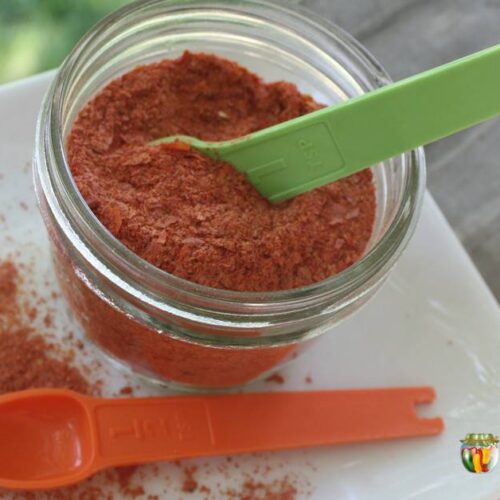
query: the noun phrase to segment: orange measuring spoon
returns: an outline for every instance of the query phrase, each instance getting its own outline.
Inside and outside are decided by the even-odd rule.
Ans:
[[[443,430],[441,418],[417,418],[414,404],[431,402],[435,396],[432,387],[358,390],[254,393],[226,395],[177,396],[157,398],[103,399],[85,396],[71,391],[53,389],[29,390],[0,396],[0,487],[25,490],[48,489],[75,483],[102,469],[113,466],[196,457],[304,447],[437,434]]]

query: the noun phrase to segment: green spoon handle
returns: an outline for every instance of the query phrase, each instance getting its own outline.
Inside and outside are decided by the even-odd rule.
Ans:
[[[437,140],[500,114],[500,45],[390,85],[344,104],[325,113],[325,118],[343,157],[354,172],[363,167]]]
[[[252,134],[248,139],[228,145],[223,157],[230,163],[233,157],[239,171],[243,171],[262,194],[274,202],[283,200],[359,171],[366,167],[414,148],[434,141],[490,118],[500,113],[500,44],[464,58],[392,84],[350,100]],[[301,157],[306,168],[287,168]],[[248,155],[243,150],[248,148]]]

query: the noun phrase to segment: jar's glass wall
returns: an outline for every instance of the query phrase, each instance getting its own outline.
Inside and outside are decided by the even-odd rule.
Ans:
[[[64,155],[64,144],[79,109],[107,82],[137,65],[181,55],[184,50],[209,52],[237,61],[269,81],[284,80],[296,83],[299,89],[325,104],[331,104],[362,93],[388,81],[385,73],[358,44],[340,31],[273,4],[259,1],[237,2],[188,1],[181,4],[167,0],[150,0],[132,6],[104,21],[86,36],[64,63],[47,97],[40,116],[35,155],[36,181],[41,208],[53,242],[56,265],[67,298],[89,336],[106,351],[138,371],[160,379],[195,386],[225,387],[244,383],[254,379],[290,357],[299,344],[326,331],[335,323],[357,310],[377,289],[398,257],[413,230],[424,185],[424,160],[420,150],[377,165],[373,170],[377,194],[376,222],[366,258],[339,276],[303,290],[254,295],[226,292],[193,285],[154,269],[129,252],[105,230],[86,206],[71,179]],[[219,372],[208,377],[211,367]]]
[[[388,81],[387,77],[380,71],[367,72],[362,62],[349,58],[343,40],[328,40],[328,48],[313,46],[308,33],[297,33],[285,24],[275,24],[263,19],[264,14],[258,7],[250,8],[246,1],[241,4],[246,8],[225,12],[218,9],[197,8],[198,2],[191,2],[193,9],[175,15],[168,9],[170,2],[157,2],[143,9],[141,21],[134,14],[121,18],[109,28],[99,47],[91,51],[91,57],[82,58],[76,64],[67,85],[64,113],[63,138],[67,137],[77,113],[92,96],[109,81],[137,66],[166,58],[177,58],[186,50],[197,52],[209,52],[238,62],[261,76],[267,81],[286,81],[295,83],[302,92],[313,96],[316,101],[328,105],[359,95]],[[408,158],[401,156],[380,164],[373,170],[377,196],[377,215],[372,238],[368,246],[368,251],[379,240],[396,215],[404,190],[404,171],[407,167]]]

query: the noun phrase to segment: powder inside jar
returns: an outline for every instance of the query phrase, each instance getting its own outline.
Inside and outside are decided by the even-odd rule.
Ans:
[[[350,266],[362,256],[371,235],[375,213],[375,195],[371,172],[367,170],[274,206],[261,196],[246,179],[229,164],[208,158],[192,149],[148,144],[154,139],[175,134],[184,134],[215,141],[235,138],[321,108],[310,96],[301,94],[294,85],[286,82],[266,83],[257,76],[233,62],[212,55],[185,53],[181,58],[138,67],[109,84],[83,108],[73,126],[68,142],[69,163],[77,185],[93,212],[113,235],[139,256],[169,273],[206,286],[239,291],[273,291],[305,286],[322,280]]]

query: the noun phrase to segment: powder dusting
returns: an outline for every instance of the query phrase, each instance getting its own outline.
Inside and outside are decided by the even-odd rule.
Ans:
[[[198,466],[189,466],[183,468],[183,473],[184,477],[182,485],[182,491],[186,493],[192,493],[198,489],[198,483],[195,478],[195,474],[198,469]]]
[[[257,481],[250,479],[246,480],[242,485],[241,489],[237,490],[230,489],[226,491],[227,498],[241,500],[256,500],[260,499],[269,500],[294,500],[297,494],[297,490],[289,478],[285,476],[283,479],[267,482]]]
[[[78,367],[74,364],[75,352],[85,350],[84,344],[70,333],[64,337],[64,349],[51,331],[53,321],[44,321],[48,314],[52,319],[53,313],[48,307],[47,301],[34,290],[24,290],[25,272],[11,260],[0,261],[0,394],[16,390],[48,387],[72,389],[87,394],[100,395],[102,380],[90,382],[85,375],[96,368],[95,360],[89,359],[87,364]],[[203,471],[208,478],[215,473],[229,481],[239,469],[239,462],[229,456],[227,460],[216,466],[209,462],[195,466],[178,462],[171,467],[181,467],[180,484],[160,470],[157,466],[133,466],[110,469],[101,472],[77,485],[54,490],[33,492],[0,490],[0,498],[21,500],[112,500],[116,498],[156,500],[172,497],[174,491],[180,491],[183,499],[196,492],[205,500],[225,499],[238,500],[293,500],[296,493],[303,497],[309,496],[308,490],[300,486],[298,480],[289,474],[277,479],[266,478],[273,468],[257,466],[253,474],[244,476],[239,486],[230,489],[220,483],[214,488],[204,484],[196,475]],[[152,477],[161,484],[161,495],[147,494],[147,483]],[[40,331],[33,326],[30,316],[40,316],[46,330]],[[123,396],[130,396],[133,392],[133,387],[126,385],[117,391]],[[51,294],[53,300],[57,295]]]
[[[0,394],[39,387],[50,388],[62,387],[88,394],[93,392],[91,386],[77,369],[68,363],[73,356],[71,351],[63,352],[35,331],[24,318],[23,311],[18,299],[18,271],[12,262],[7,261],[0,264]],[[27,311],[34,311],[31,306]]]
[[[271,383],[282,384],[285,382],[285,378],[279,373],[275,373],[265,378],[265,382]]]
[[[14,261],[0,261],[0,394],[35,388],[64,388],[91,395],[99,395],[99,383],[90,383],[84,375],[85,367],[81,370],[72,364],[74,357],[73,349],[64,349],[57,343],[51,341],[50,331],[38,332],[32,325],[32,319],[39,313],[36,304],[45,303],[33,289],[23,296],[21,292],[22,276]],[[134,498],[143,492],[142,487],[132,487],[130,483],[131,471],[126,469],[113,469],[106,474],[100,474],[89,480],[75,486],[44,492],[9,492],[0,490],[0,497],[8,496],[17,499],[43,499],[52,500],[113,498],[104,494],[106,489],[93,483],[103,482],[110,487],[116,487],[130,498]],[[49,326],[53,323],[43,320],[44,325]],[[73,345],[69,337],[67,345]],[[52,313],[46,311],[45,318]]]

